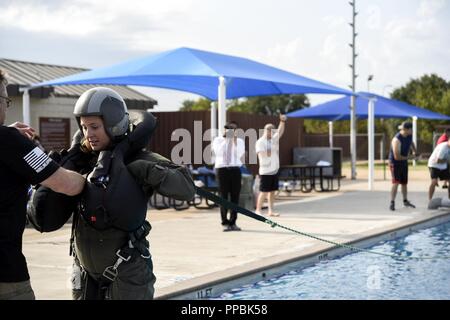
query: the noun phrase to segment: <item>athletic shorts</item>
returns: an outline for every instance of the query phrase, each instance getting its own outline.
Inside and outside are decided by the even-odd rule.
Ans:
[[[260,185],[259,190],[262,192],[266,192],[277,191],[279,188],[279,183],[278,174],[273,174],[275,175],[261,175],[260,178]]]
[[[392,178],[392,183],[395,184],[400,184],[404,185],[408,184],[408,164],[405,160],[405,163],[391,163],[389,164]]]
[[[450,180],[450,174],[449,169],[447,169],[441,170],[433,167],[429,167],[429,168],[431,179],[437,179],[439,178],[441,180]]]

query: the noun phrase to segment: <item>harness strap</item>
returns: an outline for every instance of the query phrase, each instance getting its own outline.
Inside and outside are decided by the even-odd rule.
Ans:
[[[113,265],[106,267],[102,275],[110,282],[114,282],[117,277],[118,273],[118,267],[124,262],[128,262],[132,258],[133,250],[137,250],[142,258],[149,259],[151,256],[148,246],[148,242],[146,239],[146,237],[149,233],[151,229],[151,225],[148,221],[144,221],[141,227],[134,231],[129,233],[129,239],[127,243],[121,248],[116,252],[117,260]]]

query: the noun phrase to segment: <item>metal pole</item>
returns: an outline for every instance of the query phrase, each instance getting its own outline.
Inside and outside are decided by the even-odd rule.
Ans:
[[[30,101],[29,90],[30,89],[26,88],[24,89],[23,90],[23,123],[29,125],[31,124],[30,117]]]
[[[412,117],[413,121],[413,142],[417,151],[417,120],[418,120],[417,116],[414,116]],[[416,161],[414,158],[413,163],[414,168],[416,165]]]
[[[329,126],[329,144],[330,148],[333,148],[333,122],[331,121],[328,122]]]
[[[226,124],[226,81],[224,77],[220,76],[219,78],[218,95],[218,131],[221,136],[224,132],[224,127]]]
[[[385,156],[385,134],[383,131],[383,135],[380,144],[380,155],[383,165],[383,179],[386,180],[386,173]]]
[[[217,107],[215,102],[211,102],[210,117],[211,135],[211,143],[217,135]]]
[[[356,179],[357,172],[356,171],[356,155],[357,151],[356,144],[356,136],[357,124],[355,104],[355,96],[351,96],[351,103],[350,107],[351,111],[350,128],[350,141],[351,163],[351,178],[352,180]],[[354,93],[356,90],[356,68],[355,64],[357,55],[356,52],[356,38],[357,34],[355,30],[357,25],[355,25],[357,12],[356,11],[356,0],[354,0],[349,2],[353,9],[352,14],[352,23],[349,24],[352,28],[352,43],[349,45],[352,49],[352,63],[350,66],[352,70],[352,83],[351,88]]]
[[[368,188],[371,192],[373,190],[374,176],[374,147],[375,143],[374,126],[374,103],[375,99],[371,98],[369,99],[368,108],[368,161],[369,165],[368,180]]]

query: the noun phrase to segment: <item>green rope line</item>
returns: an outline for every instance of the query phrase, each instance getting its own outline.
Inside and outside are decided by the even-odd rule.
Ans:
[[[337,247],[342,247],[354,251],[365,252],[379,255],[389,257],[400,260],[431,260],[446,259],[450,259],[450,256],[421,256],[417,257],[413,256],[404,256],[396,254],[385,253],[357,247],[333,241],[318,237],[308,233],[299,231],[282,225],[269,219],[266,219],[266,223],[270,225],[273,228],[278,227],[302,236],[308,237],[313,239],[333,245]]]
[[[272,228],[278,227],[302,236],[308,237],[319,241],[334,245],[334,246],[349,249],[352,251],[365,252],[393,258],[400,260],[429,260],[450,259],[450,256],[404,256],[400,254],[394,254],[386,253],[360,248],[342,243],[337,242],[318,237],[308,233],[299,231],[285,226],[266,218],[263,216],[247,209],[239,206],[210,192],[195,186],[197,194],[208,199],[217,204],[231,210],[234,210],[250,218],[269,224]]]

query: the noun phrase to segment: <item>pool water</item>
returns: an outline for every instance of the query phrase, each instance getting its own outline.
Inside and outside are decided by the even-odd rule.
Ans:
[[[445,300],[450,299],[450,259],[426,260],[410,260],[402,261],[389,257],[381,256],[364,252],[358,252],[333,260],[324,261],[304,269],[290,272],[281,276],[231,290],[221,295],[218,299],[278,299],[282,300],[287,299],[441,299]],[[394,254],[441,256],[450,256],[450,222],[439,226],[414,232],[407,236],[395,240],[382,242],[372,247],[371,250]]]

